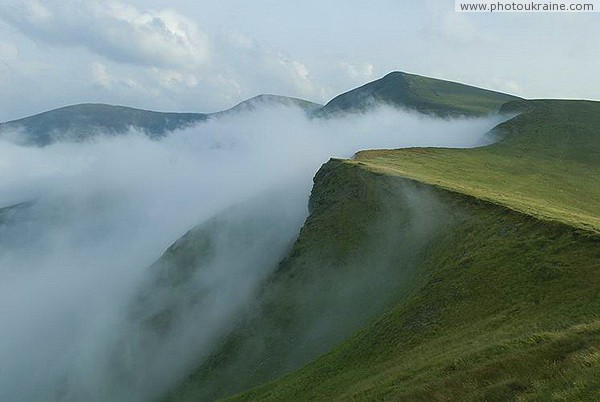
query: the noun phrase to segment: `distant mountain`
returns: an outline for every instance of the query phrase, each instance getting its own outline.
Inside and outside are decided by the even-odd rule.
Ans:
[[[164,136],[169,132],[205,121],[211,117],[218,117],[237,112],[255,110],[258,106],[271,105],[291,105],[300,107],[313,117],[327,117],[347,113],[363,112],[378,104],[384,104],[414,110],[422,113],[445,117],[461,115],[474,116],[496,112],[507,102],[522,101],[522,98],[457,83],[400,72],[392,72],[384,77],[338,96],[323,106],[316,103],[296,98],[265,94],[258,95],[224,111],[213,113],[188,113],[160,112],[102,104],[81,104],[63,107],[21,119],[0,123],[0,136],[15,131],[23,134],[22,140],[29,145],[44,146],[57,141],[80,141],[101,133],[116,135],[125,133],[132,128],[142,131],[149,137],[155,139]]]
[[[29,117],[0,124],[0,135],[11,130],[17,130],[23,133],[25,142],[33,145],[44,146],[56,141],[65,140],[82,140],[100,132],[114,134],[127,132],[131,128],[141,130],[151,138],[156,138],[164,136],[166,132],[185,127],[207,119],[208,115],[199,113],[170,113],[149,111],[127,107],[102,104],[79,104],[56,109]]]
[[[244,101],[231,108],[221,112],[213,113],[212,116],[216,116],[228,114],[234,112],[253,111],[258,107],[276,105],[297,106],[307,111],[312,111],[323,107],[324,106],[310,101],[297,98],[281,96],[269,94],[261,94],[259,95]]]
[[[258,95],[222,112],[212,113],[188,113],[160,112],[103,104],[81,104],[63,107],[21,119],[0,123],[0,136],[8,132],[15,131],[22,133],[24,142],[31,145],[44,146],[57,141],[80,141],[93,136],[99,133],[117,135],[125,133],[132,128],[142,131],[149,137],[155,139],[165,136],[169,132],[186,127],[204,121],[211,117],[217,117],[246,110],[252,110],[261,105],[291,105],[298,106],[308,111],[321,107],[322,105],[296,98],[272,95]]]
[[[328,117],[346,113],[363,112],[378,104],[384,104],[416,111],[420,113],[444,117],[453,116],[475,116],[498,112],[502,106],[508,103],[521,107],[524,100],[514,96],[457,83],[400,72],[392,72],[382,78],[335,97],[324,106],[297,98],[265,94],[258,95],[224,111],[213,113],[173,113],[151,111],[127,107],[102,104],[82,104],[63,107],[21,119],[0,123],[0,136],[13,131],[22,132],[25,143],[40,146],[44,146],[57,141],[80,141],[100,133],[118,135],[126,132],[132,128],[139,130],[154,139],[162,137],[171,131],[205,121],[211,117],[218,117],[244,111],[252,111],[261,106],[270,105],[282,105],[299,106],[313,117]]]
[[[400,72],[392,72],[382,78],[340,95],[334,98],[321,109],[316,112],[319,117],[344,113],[362,112],[377,104],[383,104],[415,110],[422,113],[443,116],[465,115],[470,116],[487,114],[498,111],[504,103],[522,99],[514,96],[453,82]]]

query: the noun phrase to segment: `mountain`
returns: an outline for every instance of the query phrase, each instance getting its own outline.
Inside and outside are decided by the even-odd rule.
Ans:
[[[496,112],[505,103],[519,100],[520,98],[502,93],[496,92],[458,83],[401,72],[392,72],[382,78],[340,95],[334,98],[321,109],[316,112],[319,116],[333,115],[344,113],[362,112],[376,104],[386,104],[391,106],[415,110],[421,113],[443,116],[451,116],[464,115],[468,116],[481,115]]]
[[[381,175],[353,162],[333,161],[323,168],[331,182],[340,183],[362,175],[361,182],[371,182],[372,191],[389,196],[369,204],[369,210],[387,206],[395,200],[397,214],[411,208],[411,202],[388,193],[389,187],[414,186],[423,191],[413,202],[436,202],[442,207],[430,209],[431,219],[438,225],[414,258],[412,268],[402,264],[403,256],[389,263],[390,278],[403,277],[405,287],[395,303],[338,346],[296,371],[231,399],[237,400],[552,400],[561,397],[567,400],[597,400],[600,381],[597,375],[600,365],[595,357],[600,340],[599,300],[600,266],[599,236],[567,225],[539,219],[510,209],[500,204],[413,182],[396,175]],[[343,225],[338,217],[336,230],[349,234],[366,217],[355,214],[364,205],[343,190],[335,194],[329,189],[331,208],[336,208],[346,220]],[[323,248],[341,248],[347,240],[333,238],[316,226],[300,241],[321,242]],[[173,400],[193,400],[198,391],[199,378],[193,376],[174,393]],[[338,283],[356,272],[344,269],[334,278],[324,277],[322,287],[334,292]],[[393,247],[402,247],[403,236],[384,239]],[[375,233],[364,237],[367,244],[381,239]],[[352,252],[359,255],[369,249],[352,246]],[[278,357],[263,357],[260,361],[268,364]],[[378,265],[363,264],[364,273]],[[288,348],[298,347],[291,336]],[[315,317],[323,313],[321,308],[314,311]],[[377,289],[370,294],[377,301]]]
[[[242,111],[251,111],[262,105],[279,105],[298,106],[305,110],[309,116],[320,118],[333,116],[346,113],[364,112],[375,105],[382,104],[417,111],[421,113],[444,117],[459,116],[476,116],[497,112],[502,105],[508,102],[513,102],[519,106],[521,99],[517,97],[453,82],[436,79],[400,72],[392,72],[384,77],[338,96],[323,106],[313,102],[291,97],[263,94],[242,102],[227,110],[214,113],[172,113],[151,111],[127,107],[102,104],[82,104],[63,107],[21,119],[0,123],[0,136],[16,131],[22,134],[21,140],[26,144],[44,146],[57,141],[81,141],[99,134],[119,135],[128,132],[131,128],[139,130],[154,139],[160,138],[172,131],[205,121],[211,117],[218,117]]]
[[[297,106],[309,112],[321,108],[322,105],[302,99],[269,94],[261,94],[244,101],[225,111],[215,113],[212,115],[225,115],[234,112],[240,112],[253,111],[260,107],[281,105],[286,106]]]
[[[411,149],[387,151],[369,151],[359,153],[355,158],[364,165],[388,173],[393,172],[417,180],[467,194],[478,198],[501,203],[512,209],[541,218],[553,220],[591,231],[600,232],[600,134],[600,102],[561,100],[536,100],[527,102],[528,110],[500,125],[493,131],[502,136],[502,140],[490,146],[474,149]]]
[[[101,134],[119,135],[127,132],[131,129],[140,130],[152,139],[160,138],[175,130],[184,128],[207,120],[212,117],[218,117],[237,112],[254,110],[257,106],[279,105],[298,106],[308,111],[322,106],[311,102],[295,98],[272,95],[260,95],[243,102],[226,111],[214,113],[172,113],[151,111],[127,107],[102,104],[82,104],[63,107],[21,119],[0,123],[0,136],[15,131],[22,133],[24,142],[31,145],[44,146],[57,141],[80,141]]]
[[[168,113],[143,110],[126,107],[101,104],[80,104],[56,109],[29,117],[0,124],[0,135],[11,130],[17,130],[22,132],[26,143],[42,146],[61,140],[82,140],[100,132],[104,133],[117,134],[127,132],[131,127],[140,130],[151,138],[156,138],[164,136],[166,132],[181,128],[206,120],[208,116],[204,114],[194,113]]]

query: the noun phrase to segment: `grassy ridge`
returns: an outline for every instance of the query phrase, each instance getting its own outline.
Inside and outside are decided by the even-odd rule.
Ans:
[[[568,399],[590,399],[600,388],[598,351],[600,347],[600,237],[593,235],[585,235],[566,225],[543,221],[470,197],[438,190],[437,197],[450,207],[452,224],[447,225],[421,254],[423,259],[406,301],[400,303],[382,318],[330,353],[289,376],[236,397],[231,400],[287,400],[334,399],[467,400],[476,399],[503,400],[519,396],[525,399],[560,397]],[[349,162],[336,162],[352,168]]]
[[[559,221],[578,227],[600,232],[600,129],[600,103],[581,101],[533,101],[533,109],[499,126],[497,130],[505,135],[504,139],[495,145],[477,149],[411,149],[387,151],[368,151],[357,154],[356,160],[370,169],[411,178],[508,206],[531,215]]]

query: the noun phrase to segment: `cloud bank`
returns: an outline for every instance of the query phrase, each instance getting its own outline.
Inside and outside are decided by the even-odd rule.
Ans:
[[[141,11],[130,5],[115,1],[96,1],[82,2],[69,0],[42,2],[35,0],[29,0],[16,5],[6,7],[2,14],[7,21],[37,41],[55,45],[84,47],[97,54],[118,62],[123,62],[147,66],[177,67],[201,65],[209,56],[208,40],[192,21],[177,12],[168,10],[156,10]]]
[[[313,173],[330,157],[348,157],[360,149],[417,146],[473,147],[487,142],[485,135],[501,118],[447,120],[426,118],[420,115],[381,107],[369,114],[327,120],[307,119],[301,110],[290,107],[268,107],[217,119],[174,133],[161,141],[152,141],[137,132],[120,138],[101,137],[87,143],[58,143],[42,148],[25,147],[3,140],[0,145],[0,206],[19,205],[0,212],[0,359],[0,400],[146,400],[156,398],[207,354],[239,314],[297,234],[305,214]],[[148,266],[175,240],[190,229],[237,205],[248,205],[245,216],[255,217],[247,237],[256,242],[223,243],[218,257],[196,284],[207,287],[216,296],[189,313],[191,326],[182,327],[181,335],[166,342],[144,343],[144,348],[116,349],[137,336],[128,322],[131,304],[141,284],[148,280]],[[123,373],[115,372],[115,367],[127,367]],[[280,194],[264,199],[264,194]]]

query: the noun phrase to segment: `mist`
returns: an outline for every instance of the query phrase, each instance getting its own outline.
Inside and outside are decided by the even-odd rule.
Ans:
[[[438,119],[384,107],[365,114],[329,119],[309,119],[300,108],[264,106],[255,110],[220,117],[172,134],[157,142],[134,130],[122,137],[100,136],[86,142],[57,143],[41,148],[19,145],[19,141],[0,139],[0,209],[0,223],[0,400],[149,400],[158,398],[207,356],[243,314],[247,314],[261,284],[275,268],[296,237],[307,214],[307,202],[315,172],[331,157],[347,158],[362,149],[428,146],[464,148],[485,145],[491,141],[486,133],[505,118],[498,116],[473,119]],[[200,273],[193,273],[188,286],[204,288],[202,303],[185,302],[189,307],[178,314],[168,335],[137,334],[139,327],[131,324],[132,308],[155,273],[150,267],[178,238],[197,226],[221,220],[213,256]],[[133,312],[139,317],[149,317],[174,301],[168,291],[143,304],[151,310]]]

